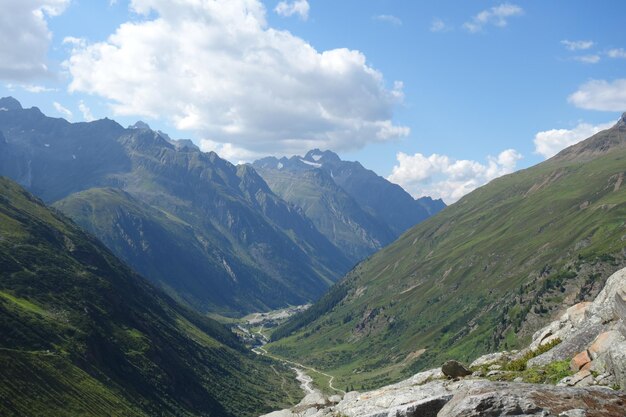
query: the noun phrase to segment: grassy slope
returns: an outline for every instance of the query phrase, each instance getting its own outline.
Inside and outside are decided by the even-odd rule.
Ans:
[[[626,149],[618,147],[611,152],[587,162],[575,158],[550,160],[535,167],[497,179],[470,194],[454,205],[407,232],[396,242],[359,265],[308,312],[296,317],[275,333],[274,339],[291,335],[270,345],[269,349],[275,354],[306,359],[309,364],[337,375],[337,384],[371,387],[384,384],[450,358],[468,360],[487,351],[512,347],[525,343],[532,331],[563,307],[593,296],[610,274],[624,264],[626,203],[626,189],[621,179],[626,167]],[[626,128],[615,128],[592,139],[591,145],[604,141],[606,134],[617,142],[625,142]]]
[[[0,335],[0,415],[36,416],[184,416],[189,415],[234,416],[251,415],[284,405],[289,396],[297,398],[298,390],[289,371],[247,352],[226,328],[179,305],[133,273],[100,244],[62,216],[51,211],[38,200],[11,181],[0,178]]]

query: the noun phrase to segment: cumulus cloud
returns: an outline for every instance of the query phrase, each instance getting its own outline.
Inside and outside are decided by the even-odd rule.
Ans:
[[[622,48],[615,48],[617,49],[612,49],[607,52],[607,55],[611,58],[626,58],[626,50],[625,50]]]
[[[61,104],[57,102],[53,102],[53,105],[57,112],[59,113],[69,120],[71,120],[73,116],[73,113],[68,109]]]
[[[562,39],[561,44],[565,46],[565,48],[571,51],[584,50],[586,50],[594,46],[594,42],[589,40],[583,40],[575,41],[567,40],[563,40]]]
[[[52,35],[48,28],[46,19],[61,14],[69,3],[69,0],[3,0],[0,16],[0,64],[0,78],[9,80],[24,81],[47,75],[49,71],[46,64],[46,56]]]
[[[615,123],[612,122],[598,125],[593,125],[586,123],[580,123],[572,129],[554,129],[538,132],[535,136],[534,140],[535,148],[535,153],[539,154],[547,159],[555,155],[562,150],[583,140],[588,138],[601,131],[609,128]]]
[[[507,149],[496,157],[488,156],[486,164],[471,160],[455,160],[445,155],[433,154],[428,156],[418,153],[410,155],[401,152],[397,154],[397,162],[388,180],[400,185],[412,194],[415,198],[427,195],[437,198],[441,198],[447,203],[453,203],[466,194],[498,177],[515,171],[517,161],[521,159],[522,155],[514,149]]]
[[[399,18],[393,15],[385,14],[380,14],[382,15],[377,15],[373,17],[375,20],[391,24],[397,26],[403,25],[402,24],[402,20]]]
[[[307,20],[310,8],[310,6],[307,0],[296,0],[294,1],[282,1],[278,3],[274,10],[278,15],[288,17],[295,15],[298,15],[302,20]]]
[[[108,99],[115,114],[169,119],[178,129],[192,131],[199,137],[221,144],[234,144],[248,151],[279,154],[304,153],[310,146],[340,150],[359,148],[370,142],[384,142],[407,136],[410,129],[392,123],[393,110],[403,99],[402,82],[387,87],[382,74],[367,64],[365,55],[358,51],[342,48],[319,52],[304,40],[287,32],[268,27],[264,6],[257,0],[133,0],[131,5],[136,12],[146,15],[145,21],[123,23],[106,41],[88,44],[75,43],[70,57],[65,64],[71,76],[70,91],[95,94]]]
[[[78,107],[83,116],[84,121],[89,122],[95,120],[90,108],[85,104],[83,100],[80,100]]]
[[[432,32],[446,32],[450,30],[451,30],[451,28],[446,22],[439,18],[434,18],[431,23],[430,30]]]
[[[463,27],[471,33],[481,32],[486,25],[493,25],[497,27],[505,27],[508,23],[508,18],[523,15],[524,13],[523,9],[516,5],[509,3],[504,3],[486,10],[481,11],[468,22],[464,23]]]
[[[592,110],[609,111],[621,112],[626,110],[626,79],[617,79],[611,82],[604,80],[592,80],[584,84],[575,92],[568,97],[569,102],[580,108]]]

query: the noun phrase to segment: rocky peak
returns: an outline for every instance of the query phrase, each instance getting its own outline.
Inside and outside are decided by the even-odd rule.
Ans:
[[[20,102],[14,98],[9,96],[10,97],[6,97],[0,98],[0,110],[8,111],[9,110],[22,110],[23,108]]]
[[[134,124],[127,127],[130,129],[152,130],[151,129],[151,127],[146,123],[142,121],[138,121]]]
[[[313,149],[306,153],[303,159],[308,161],[317,163],[332,162],[337,162],[341,161],[338,155],[333,152],[328,150],[324,151],[317,149]]]
[[[626,127],[626,112],[624,112],[621,117],[618,121],[615,127],[622,128]]]

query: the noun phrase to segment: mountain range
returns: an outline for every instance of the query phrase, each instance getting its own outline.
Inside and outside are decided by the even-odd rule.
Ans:
[[[626,153],[626,113],[615,126],[565,150],[543,163],[499,178],[465,196],[461,200],[409,230],[396,241],[361,263],[307,311],[295,317],[274,332],[268,350],[279,356],[300,359],[305,363],[333,374],[338,384],[372,387],[395,381],[448,359],[470,360],[483,353],[522,346],[529,341],[532,333],[568,306],[595,296],[608,276],[626,264],[626,188],[624,184]]]
[[[254,162],[253,166],[275,193],[285,200],[301,208],[323,234],[353,261],[358,262],[396,239],[409,228],[442,210],[445,206],[442,200],[434,200],[429,197],[415,199],[399,186],[390,182],[372,171],[365,168],[358,162],[343,161],[334,152],[315,149],[308,152],[304,157],[296,156],[285,158],[267,157]]]
[[[252,416],[264,409],[268,411],[301,395],[290,370],[249,352],[227,328],[179,304],[131,270],[96,239],[12,181],[0,177],[0,335],[0,416],[68,416],[87,415],[110,416]]]
[[[9,97],[0,100],[0,174],[13,179],[49,204],[53,205],[100,239],[118,256],[138,272],[157,284],[175,298],[202,312],[236,315],[310,302],[320,297],[329,286],[374,249],[392,241],[396,232],[391,232],[372,215],[363,213],[367,220],[360,229],[343,231],[346,240],[357,240],[356,235],[374,236],[375,242],[368,250],[356,253],[339,249],[340,239],[329,239],[325,229],[316,227],[315,217],[309,218],[302,209],[277,195],[251,165],[234,166],[213,152],[203,153],[190,140],[175,140],[141,122],[126,128],[109,119],[85,123],[73,123],[45,116],[37,108],[23,109],[18,101]],[[374,183],[382,182],[396,194],[404,191],[354,163]],[[419,221],[425,217],[424,209],[417,203],[408,222]],[[338,199],[350,197],[337,187]],[[340,176],[347,183],[351,177],[345,173]],[[405,192],[404,199],[415,201]],[[347,188],[357,194],[358,187]],[[361,183],[368,179],[360,179],[352,182]],[[394,224],[392,230],[403,228]]]

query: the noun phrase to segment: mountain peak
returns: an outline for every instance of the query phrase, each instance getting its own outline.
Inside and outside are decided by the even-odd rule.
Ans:
[[[144,129],[151,130],[150,126],[146,123],[140,120],[141,121],[138,121],[134,124],[129,126],[128,128],[131,129]]]
[[[624,112],[621,117],[618,121],[616,125],[616,127],[626,127],[626,112]]]
[[[312,162],[331,162],[335,161],[336,162],[341,160],[337,154],[333,152],[328,150],[322,151],[318,148],[311,150],[305,155],[303,159]]]
[[[5,110],[3,111],[12,110],[22,110],[23,108],[20,102],[14,98],[12,96],[0,98],[0,110]]]

